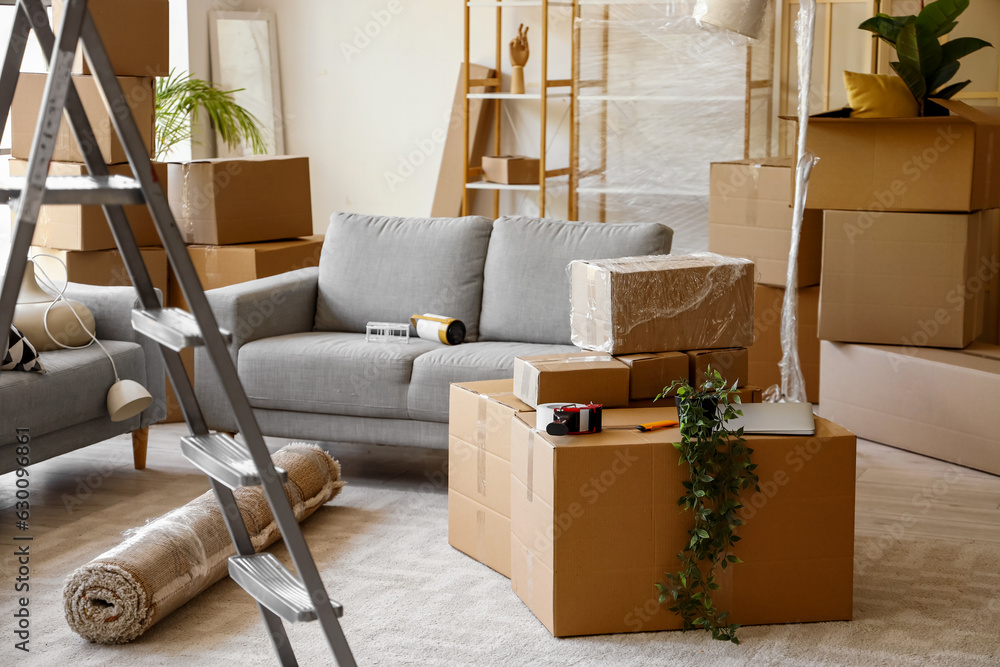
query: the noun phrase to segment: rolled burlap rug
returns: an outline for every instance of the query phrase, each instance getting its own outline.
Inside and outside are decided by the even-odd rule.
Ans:
[[[227,575],[229,558],[235,551],[213,492],[209,491],[187,504],[139,528],[127,531],[125,541],[69,575],[64,586],[64,608],[66,619],[71,629],[92,642],[109,644],[130,642],[166,616]],[[345,483],[340,480],[340,464],[318,446],[293,442],[272,455],[275,465],[286,470],[289,476],[284,490],[300,523],[336,495]],[[235,489],[234,494],[256,551],[262,551],[281,536],[260,486]]]

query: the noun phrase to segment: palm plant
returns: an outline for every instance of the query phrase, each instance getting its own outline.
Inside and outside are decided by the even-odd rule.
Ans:
[[[890,63],[894,70],[903,80],[917,101],[921,115],[927,114],[926,101],[930,98],[949,99],[966,87],[971,80],[947,85],[959,70],[961,58],[983,48],[993,46],[988,42],[974,37],[961,37],[942,44],[939,40],[957,27],[957,19],[969,6],[971,0],[937,0],[922,8],[918,15],[894,17],[880,13],[862,23],[859,28],[873,33],[896,50],[899,60]]]
[[[226,144],[232,149],[242,142],[248,145],[255,154],[265,153],[267,149],[263,133],[263,127],[258,118],[234,101],[232,94],[244,89],[221,90],[208,81],[195,78],[189,73],[172,70],[169,77],[156,79],[156,159],[163,159],[176,144],[193,138],[194,126],[201,108],[208,114],[212,125]]]

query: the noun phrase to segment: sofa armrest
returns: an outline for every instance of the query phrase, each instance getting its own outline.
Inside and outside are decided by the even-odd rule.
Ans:
[[[318,286],[318,267],[310,267],[209,291],[205,295],[221,329],[231,332],[234,337],[228,351],[236,364],[240,347],[255,340],[288,334],[311,331],[314,323]],[[207,424],[211,429],[234,432],[238,430],[231,408],[204,348],[195,349],[195,389]]]
[[[91,311],[95,319],[97,337],[102,340],[113,340],[137,343],[142,347],[145,364],[145,377],[142,383],[153,397],[153,403],[140,414],[140,427],[145,428],[166,418],[165,367],[159,347],[155,342],[135,331],[131,323],[132,309],[140,308],[141,304],[133,287],[99,286],[69,283],[65,292],[67,298],[80,302]],[[157,289],[157,297],[162,304],[162,293]]]

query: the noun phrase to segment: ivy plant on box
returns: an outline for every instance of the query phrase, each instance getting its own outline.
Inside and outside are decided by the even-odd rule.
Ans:
[[[983,48],[992,47],[990,43],[976,37],[962,37],[950,40],[942,44],[939,40],[957,27],[957,19],[968,7],[971,0],[937,0],[921,8],[920,14],[895,17],[880,13],[862,23],[859,28],[873,33],[896,50],[898,60],[890,63],[895,72],[900,76],[917,101],[921,116],[937,112],[936,105],[927,106],[927,101],[932,98],[949,99],[970,84],[970,80],[947,85],[960,69],[960,59]]]
[[[742,427],[733,431],[726,428],[726,422],[742,414],[738,407],[741,403],[736,381],[728,385],[720,372],[709,367],[699,388],[692,387],[687,381],[675,381],[657,396],[657,400],[676,392],[681,438],[674,446],[680,453],[679,465],[689,465],[689,480],[683,482],[684,492],[677,504],[693,514],[694,523],[687,546],[677,556],[681,563],[679,571],[665,573],[668,584],[656,584],[660,603],[671,602],[670,610],[681,616],[684,629],[704,629],[711,632],[713,638],[738,644],[737,631],[739,624],[727,623],[729,612],[718,609],[713,603],[712,594],[721,587],[716,580],[716,570],[742,562],[732,551],[740,537],[734,533],[743,522],[738,517],[741,492],[751,488],[759,490],[755,464],[751,460],[752,449],[746,446]]]

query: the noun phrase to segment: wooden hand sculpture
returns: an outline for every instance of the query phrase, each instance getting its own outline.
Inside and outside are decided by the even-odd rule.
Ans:
[[[510,58],[512,65],[512,70],[511,93],[516,94],[522,94],[525,92],[524,85],[523,68],[529,57],[529,46],[527,38],[528,28],[520,24],[517,36],[510,43]]]

